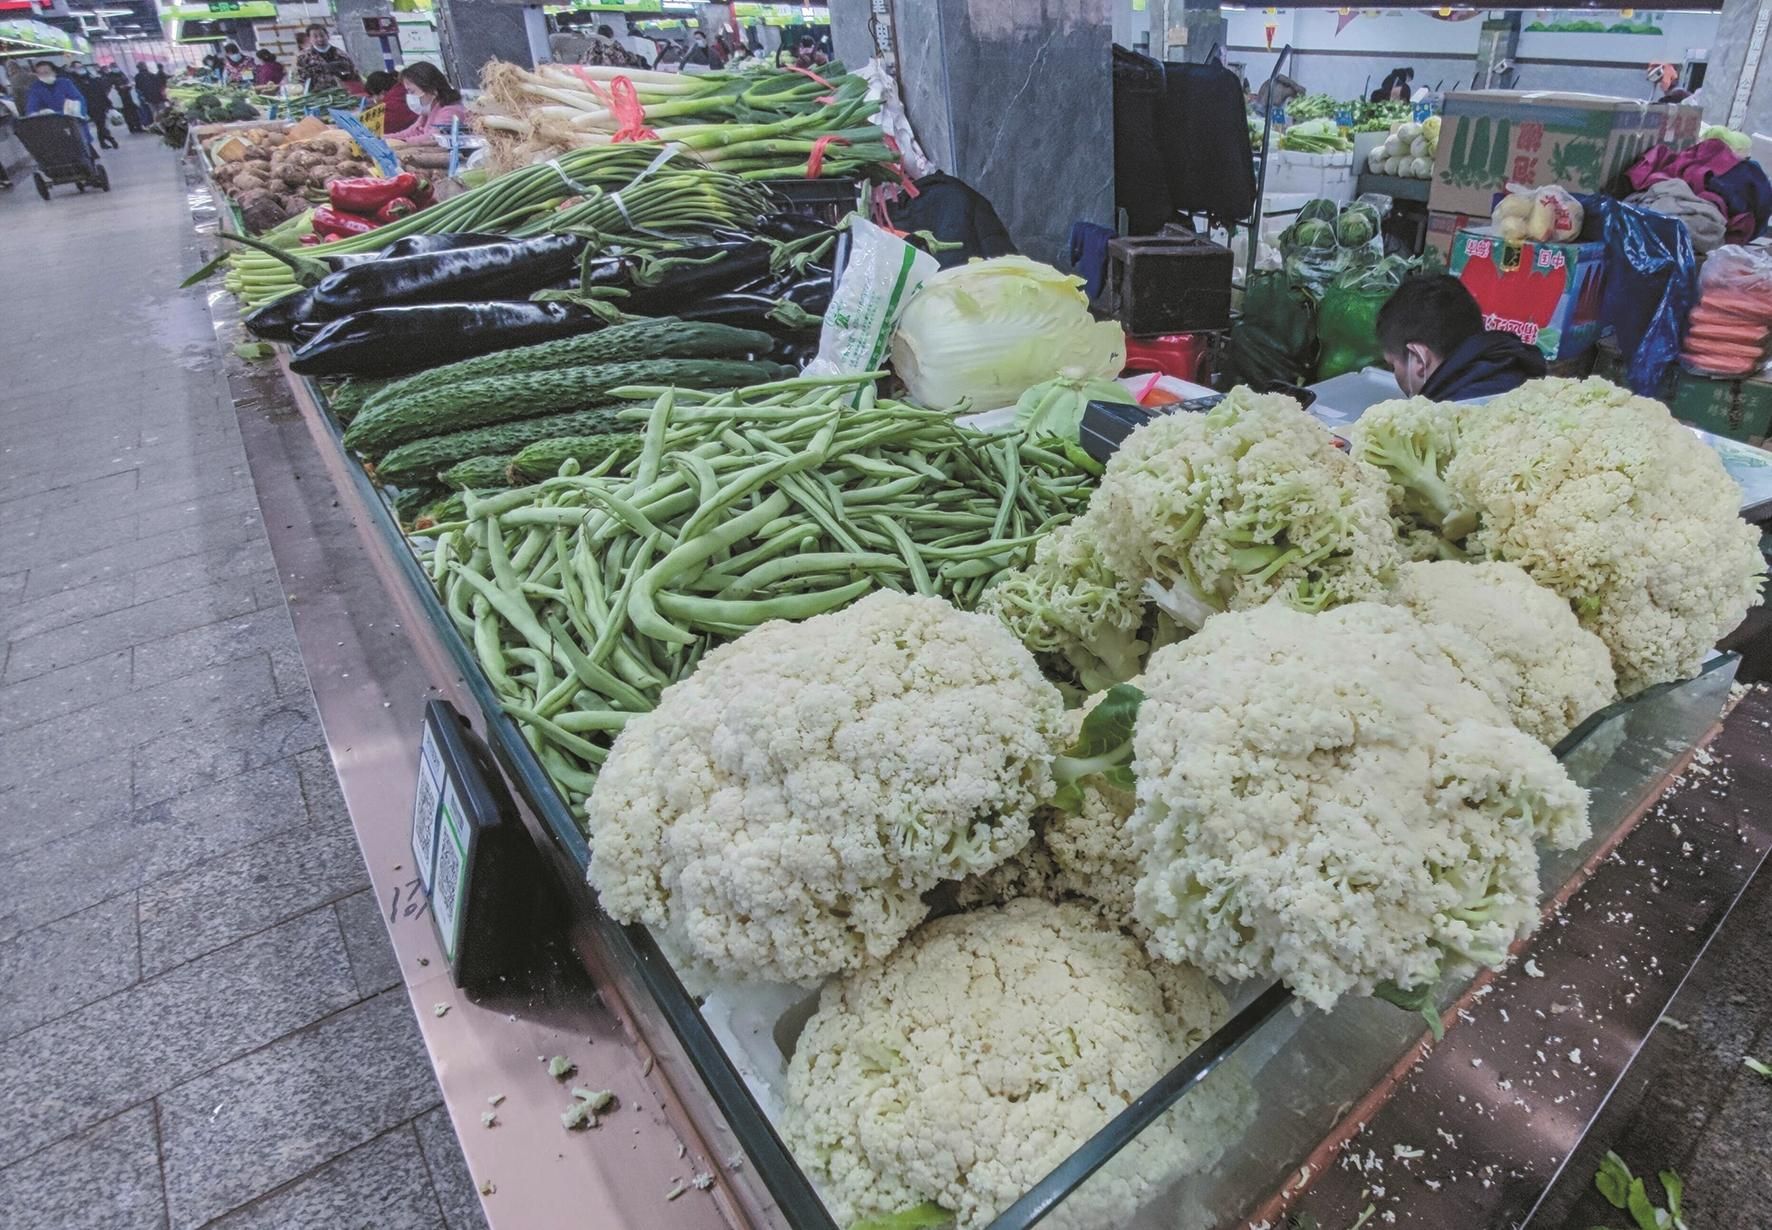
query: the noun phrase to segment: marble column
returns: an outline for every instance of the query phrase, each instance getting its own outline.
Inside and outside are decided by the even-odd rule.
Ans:
[[[1744,131],[1772,133],[1772,0],[1724,0],[1702,90],[1704,122],[1722,124]],[[1764,31],[1762,52],[1757,67],[1746,64],[1756,31]],[[1740,89],[1745,70],[1749,78],[1745,98]],[[1736,112],[1738,101],[1742,104],[1739,116]]]
[[[366,34],[362,18],[390,16],[392,11],[388,0],[334,0],[335,21],[331,23],[334,41],[340,44],[362,77],[384,69],[384,58],[379,39]]]
[[[1112,28],[1108,0],[891,0],[901,94],[921,144],[935,164],[976,188],[990,200],[1021,250],[1034,259],[1067,265],[1069,227],[1075,220],[1111,223],[1113,192],[1111,46]],[[872,20],[873,0],[832,0],[833,37],[840,49],[859,47],[855,24]]]
[[[477,88],[483,66],[494,57],[530,68],[546,54],[545,22],[540,7],[514,4],[506,0],[435,0],[443,72],[462,88]]]

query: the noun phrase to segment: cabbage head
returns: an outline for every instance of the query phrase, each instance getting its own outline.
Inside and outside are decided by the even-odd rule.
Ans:
[[[929,407],[956,412],[977,412],[1012,405],[1030,388],[1062,374],[1073,379],[1117,377],[1125,361],[1125,337],[1119,323],[1093,320],[1082,279],[1021,256],[1004,256],[947,269],[928,279],[910,300],[892,338],[893,367],[914,401]]]

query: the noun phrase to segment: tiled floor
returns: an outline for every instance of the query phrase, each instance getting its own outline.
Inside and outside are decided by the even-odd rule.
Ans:
[[[38,199],[27,180],[0,201],[0,803],[0,1229],[11,1230],[160,1227],[436,1229],[484,1224],[406,997],[326,751],[265,536],[202,297],[175,288],[195,261],[176,156],[153,138],[129,138],[107,158],[114,192]]]

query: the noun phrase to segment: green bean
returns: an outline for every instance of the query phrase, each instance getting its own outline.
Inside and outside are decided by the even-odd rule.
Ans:
[[[903,557],[916,592],[925,595],[935,594],[935,588],[918,548],[897,524],[887,517],[876,515],[870,519],[883,528],[890,540],[894,542]]]
[[[894,556],[871,553],[856,554],[844,553],[810,553],[770,561],[740,576],[719,591],[719,596],[732,599],[743,598],[780,580],[805,573],[828,573],[832,572],[894,570],[904,567],[904,561]]]
[[[595,765],[600,765],[607,758],[607,750],[597,746],[577,735],[565,730],[552,720],[527,707],[507,702],[504,707],[507,713],[557,746]]]
[[[716,551],[740,541],[787,508],[789,499],[779,490],[757,507],[715,528],[698,538],[683,541],[649,569],[632,591],[629,600],[629,618],[635,628],[644,635],[669,643],[686,644],[695,639],[663,618],[654,604],[654,595],[676,576],[707,559]]]
[[[694,626],[712,625],[721,629],[747,629],[772,619],[802,620],[846,604],[873,588],[872,580],[863,579],[838,588],[760,600],[703,599],[673,592],[661,592],[656,597],[660,610]]]

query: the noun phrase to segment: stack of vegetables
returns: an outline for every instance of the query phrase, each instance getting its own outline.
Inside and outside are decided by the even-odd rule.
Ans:
[[[628,455],[638,443],[635,425],[617,417],[617,391],[629,386],[665,385],[685,390],[736,388],[791,375],[794,370],[766,359],[774,340],[767,334],[727,326],[666,318],[631,322],[431,368],[410,377],[366,389],[358,386],[336,406],[349,421],[344,443],[367,460],[377,480],[399,490],[397,505],[415,523],[438,514],[430,508],[445,496],[445,487],[484,490],[512,485],[511,474],[549,477],[568,456],[587,468],[604,459]]]
[[[705,165],[750,178],[887,177],[898,156],[870,119],[879,106],[866,100],[867,83],[835,63],[814,72],[774,70],[687,75],[622,68],[544,64],[533,72],[503,61],[491,61],[483,73],[484,94],[474,103],[479,124],[490,140],[494,165],[508,167],[543,161],[568,150],[642,140],[668,141]]]
[[[1411,178],[1428,179],[1432,177],[1441,124],[1439,116],[1432,116],[1420,123],[1404,122],[1392,126],[1385,142],[1373,149],[1368,155],[1367,166],[1372,173]]]
[[[733,175],[668,162],[656,167],[657,148],[622,144],[573,151],[548,164],[521,168],[367,233],[316,245],[303,255],[324,262],[365,257],[400,240],[465,233],[537,237],[552,231],[574,231],[639,248],[658,241],[658,233],[679,234],[744,223],[767,211],[770,199],[762,189]],[[229,253],[227,286],[254,308],[299,288],[291,255],[253,248]],[[278,237],[284,247],[297,244],[298,233]]]
[[[1409,101],[1384,100],[1376,102],[1363,101],[1353,104],[1355,118],[1354,131],[1359,132],[1390,132],[1398,125],[1413,119],[1414,107]]]
[[[428,188],[421,189],[416,176],[402,182],[394,192],[383,194],[384,182],[373,179],[373,168],[347,134],[309,117],[285,129],[265,127],[229,133],[209,143],[206,150],[217,186],[239,206],[246,229],[255,234],[265,233],[322,205],[311,225],[314,234],[324,238],[374,229],[378,209],[401,197],[405,204],[383,221],[412,212],[429,202]]]
[[[1280,140],[1280,149],[1292,152],[1320,154],[1346,153],[1352,149],[1352,141],[1344,135],[1334,120],[1329,118],[1319,118],[1302,122],[1294,123],[1287,127]]]

